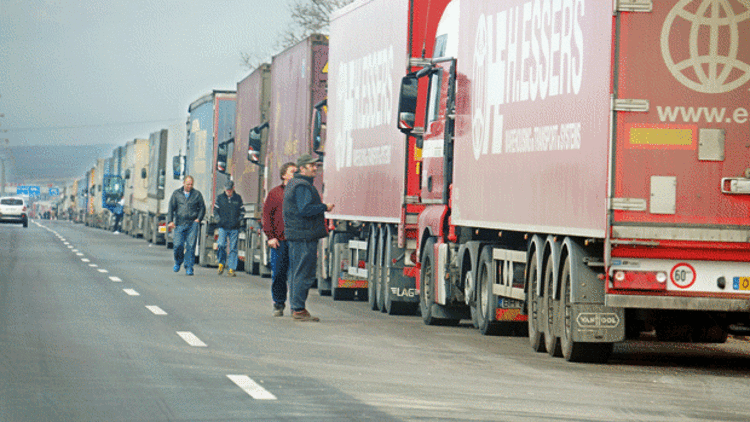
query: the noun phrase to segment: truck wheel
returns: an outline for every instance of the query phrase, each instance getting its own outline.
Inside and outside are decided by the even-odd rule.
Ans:
[[[545,344],[545,348],[550,356],[559,358],[562,354],[559,337],[555,334],[554,323],[556,318],[554,292],[554,268],[552,255],[550,254],[545,265],[545,272],[543,289],[542,304],[543,305],[542,312],[543,317],[542,321],[542,329],[544,330]]]
[[[437,319],[432,316],[431,308],[434,301],[434,283],[433,276],[434,252],[433,248],[436,241],[432,238],[427,239],[422,253],[420,275],[420,309],[423,322],[427,325],[437,325]]]
[[[572,340],[572,327],[573,321],[572,308],[570,300],[571,296],[571,282],[570,261],[568,257],[565,262],[561,278],[561,284],[560,315],[563,320],[563,328],[560,340],[560,346],[562,354],[566,361],[573,362],[603,363],[607,362],[613,350],[613,343],[596,343],[576,342]]]
[[[367,264],[368,276],[368,302],[370,309],[374,311],[378,310],[376,290],[378,286],[377,280],[378,268],[377,270],[378,262],[377,251],[379,246],[378,239],[378,229],[374,227],[371,227],[368,242],[368,260]]]
[[[535,252],[531,257],[529,266],[527,284],[527,289],[528,325],[528,333],[531,347],[536,352],[545,352],[544,339],[544,334],[539,328],[541,314],[540,310],[541,302],[537,294],[538,276],[539,271]]]
[[[480,259],[475,276],[476,284],[476,292],[477,296],[475,313],[479,330],[484,335],[491,335],[498,334],[500,330],[500,324],[495,321],[495,317],[497,305],[497,301],[492,290],[495,283],[495,272],[492,268],[492,258],[491,247],[484,247],[480,255]]]
[[[385,228],[380,228],[378,234],[378,248],[376,278],[375,295],[376,293],[376,301],[378,308],[381,312],[385,312],[385,307],[383,291],[384,287],[384,281],[386,269],[385,257],[386,251],[386,232]]]

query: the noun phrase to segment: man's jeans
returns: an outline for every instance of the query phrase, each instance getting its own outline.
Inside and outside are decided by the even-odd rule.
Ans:
[[[289,245],[287,241],[279,241],[279,248],[270,248],[270,262],[272,273],[272,297],[274,304],[278,307],[284,307],[287,297],[287,284],[289,269]]]
[[[173,231],[173,248],[175,264],[179,266],[184,262],[185,269],[193,269],[195,258],[195,250],[197,238],[200,227],[200,223],[193,221],[193,222],[175,227]]]
[[[218,228],[219,232],[217,242],[217,259],[219,264],[225,264],[229,269],[236,270],[238,261],[238,239],[239,229],[228,229]],[[229,239],[229,247],[228,260],[226,250],[227,238]]]
[[[316,279],[317,248],[318,240],[310,241],[289,241],[289,253],[290,267],[289,282],[290,308],[294,311],[300,311],[305,309],[305,304],[309,291]]]

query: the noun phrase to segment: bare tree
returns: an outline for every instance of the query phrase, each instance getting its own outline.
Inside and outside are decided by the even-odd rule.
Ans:
[[[329,25],[330,13],[353,2],[355,0],[293,0],[289,7],[292,20],[291,26],[281,32],[279,40],[276,46],[278,49],[282,50],[298,43],[312,34],[317,33],[327,34]],[[269,56],[267,54],[249,53],[242,52],[241,57],[243,66],[251,70],[255,69],[264,62],[264,58]]]

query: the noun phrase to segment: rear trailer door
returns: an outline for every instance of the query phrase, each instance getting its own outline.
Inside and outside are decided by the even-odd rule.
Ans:
[[[615,230],[616,234],[630,233],[634,237],[747,242],[750,211],[750,30],[750,6],[748,2],[736,0],[714,1],[652,1],[654,11],[618,13],[619,38],[616,83],[616,136],[614,164],[613,202],[615,226],[651,227],[653,230]]]
[[[624,279],[621,286],[642,289],[722,293],[738,292],[732,285],[750,275],[749,223],[750,211],[750,27],[750,4],[743,0],[656,0],[650,2],[652,11],[620,11],[615,18],[616,41],[614,87],[614,135],[611,188],[611,218],[612,266],[629,269],[626,258],[644,258],[630,262],[633,271],[654,269],[666,272],[667,282],[659,283],[649,275],[644,280]]]

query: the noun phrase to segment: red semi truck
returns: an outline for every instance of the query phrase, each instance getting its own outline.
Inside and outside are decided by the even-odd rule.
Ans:
[[[436,26],[447,1],[407,1],[364,0],[355,2],[333,14],[330,22],[329,83],[327,142],[324,181],[324,202],[336,204],[329,216],[331,230],[328,238],[321,242],[319,265],[319,286],[330,287],[334,300],[352,298],[355,294],[366,292],[372,309],[392,313],[413,312],[419,304],[416,283],[417,216],[423,207],[419,202],[418,150],[396,126],[398,92],[402,77],[416,64],[430,63],[417,58],[431,51]]]
[[[350,219],[346,230],[337,224],[337,232],[355,238],[343,252],[342,267],[371,269],[362,259],[397,265],[411,253],[408,247],[383,260],[378,243],[381,228],[416,225],[418,276],[416,287],[425,324],[453,324],[470,317],[483,333],[527,330],[532,348],[573,361],[607,361],[613,344],[652,330],[661,341],[723,342],[729,333],[747,333],[750,328],[750,165],[748,160],[750,64],[750,9],[746,1],[633,1],[555,0],[476,2],[454,0],[444,7],[431,1],[420,16],[406,12],[411,22],[423,17],[435,46],[419,56],[420,33],[410,32],[412,61],[423,68],[403,78],[397,110],[389,110],[365,89],[382,68],[375,55],[359,73],[355,64],[349,72],[359,78],[359,88],[338,89],[336,19],[331,22],[331,86],[325,202],[338,203],[333,222]],[[399,148],[391,147],[391,163],[406,154],[403,176],[386,170],[387,153],[371,137],[356,139],[357,131],[387,113],[410,138]],[[402,211],[401,221],[383,220],[371,225],[342,214],[346,200],[353,202],[351,216],[372,214],[384,202]],[[361,182],[370,165],[383,165],[378,189],[400,189],[402,204],[391,205],[376,188]],[[363,112],[341,116],[333,99],[342,98],[363,104]],[[409,196],[409,179],[418,176],[418,194]],[[352,232],[357,225],[370,229],[367,235]],[[339,177],[348,177],[343,188],[333,188]],[[371,24],[385,28],[389,19],[381,18]],[[351,130],[340,137],[336,128],[348,125]],[[405,11],[397,7],[390,16],[395,19]],[[405,261],[402,275],[411,273]],[[342,167],[350,173],[333,174]]]
[[[262,206],[268,191],[280,183],[279,170],[286,161],[294,162],[301,155],[306,153],[323,155],[322,142],[317,142],[315,146],[310,141],[311,128],[315,127],[313,109],[326,99],[328,48],[328,39],[325,35],[315,34],[274,56],[270,65],[263,64],[237,84],[237,111],[235,127],[235,137],[229,141],[218,163],[229,163],[228,169],[217,171],[230,173],[236,189],[242,196],[245,203],[245,230],[239,244],[240,256],[244,258],[246,271],[253,274],[270,275],[267,241],[261,229]],[[322,185],[319,179],[316,186],[321,189]]]

